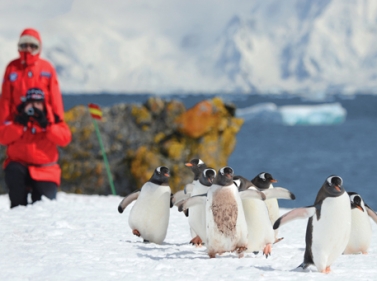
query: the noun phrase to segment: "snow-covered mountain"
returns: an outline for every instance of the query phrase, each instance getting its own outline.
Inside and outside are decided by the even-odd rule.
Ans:
[[[32,26],[40,30],[44,41],[43,56],[53,62],[58,71],[62,88],[66,92],[141,92],[164,93],[228,92],[247,93],[253,92],[270,93],[287,92],[319,97],[328,94],[341,92],[347,94],[358,92],[377,93],[377,48],[377,2],[373,0],[321,0],[313,1],[291,0],[227,0],[188,1],[161,0],[149,1],[95,0],[55,1],[39,0],[32,3],[26,0],[10,1],[0,0],[0,8],[6,14],[0,21],[0,43],[2,50],[0,57],[0,67],[4,69],[7,62],[17,56],[16,48],[17,38],[24,27]]]

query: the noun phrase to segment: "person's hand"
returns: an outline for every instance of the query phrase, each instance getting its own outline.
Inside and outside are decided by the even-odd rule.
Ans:
[[[15,122],[24,126],[27,126],[27,124],[29,120],[29,115],[24,111],[21,112],[17,115],[16,115],[14,120]]]
[[[48,121],[44,112],[39,109],[34,107],[34,113],[33,118],[39,123],[40,127],[45,128],[47,127],[48,123]]]

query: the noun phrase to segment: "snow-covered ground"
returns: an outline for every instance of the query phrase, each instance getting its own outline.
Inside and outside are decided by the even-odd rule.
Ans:
[[[273,247],[272,256],[267,259],[260,255],[247,254],[242,260],[231,254],[226,254],[215,259],[209,259],[204,248],[196,248],[188,244],[190,237],[187,218],[174,207],[171,212],[167,237],[162,245],[146,244],[132,234],[128,224],[128,216],[131,206],[127,208],[123,214],[118,214],[117,207],[122,198],[118,196],[73,195],[60,192],[56,201],[44,200],[36,204],[10,210],[7,195],[0,195],[0,280],[20,281],[25,280],[185,280],[288,280],[339,280],[344,281],[364,280],[376,280],[377,276],[376,262],[377,258],[377,226],[373,224],[373,239],[368,255],[352,255],[339,257],[332,266],[332,273],[325,275],[320,273],[312,266],[308,272],[291,271],[302,262],[304,243],[306,220],[297,220],[281,227],[280,234],[285,239]],[[289,210],[281,209],[282,214]]]

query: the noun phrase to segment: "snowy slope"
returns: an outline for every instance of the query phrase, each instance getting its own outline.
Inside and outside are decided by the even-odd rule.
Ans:
[[[161,93],[194,92],[260,92],[264,93],[287,91],[311,96],[337,92],[352,93],[357,91],[376,92],[377,80],[377,51],[375,47],[377,40],[376,18],[377,14],[377,2],[372,0],[327,0],[313,1],[291,0],[225,0],[189,1],[159,0],[151,1],[91,0],[59,1],[37,0],[32,2],[25,0],[8,1],[0,0],[0,9],[3,15],[0,20],[1,69],[17,54],[15,47],[19,33],[25,26],[34,26],[41,31],[44,42],[43,56],[52,61],[58,70],[64,92],[146,92]]]
[[[122,215],[117,212],[117,207],[122,198],[117,196],[89,196],[58,193],[58,201],[44,200],[34,205],[10,209],[7,195],[0,195],[0,280],[36,280],[40,281],[55,280],[214,280],[323,280],[351,281],[356,280],[376,280],[377,272],[375,265],[377,254],[377,226],[373,225],[374,233],[369,255],[351,255],[339,257],[332,266],[332,272],[328,275],[319,274],[312,266],[308,272],[291,271],[301,263],[305,246],[304,241],[306,224],[306,220],[298,220],[283,226],[279,233],[285,239],[272,247],[272,256],[267,259],[259,255],[247,254],[245,258],[240,259],[232,254],[226,254],[215,259],[209,259],[204,248],[196,248],[188,244],[190,237],[187,219],[174,207],[171,211],[168,233],[164,243],[160,245],[142,243],[140,238],[132,235],[128,225],[128,217],[131,205]],[[280,213],[285,213],[287,209],[282,209]]]

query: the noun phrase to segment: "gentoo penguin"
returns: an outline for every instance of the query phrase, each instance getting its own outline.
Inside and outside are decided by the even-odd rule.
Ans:
[[[261,172],[255,177],[250,181],[257,187],[257,189],[261,191],[274,188],[273,183],[277,183],[277,180],[273,178],[271,174],[266,172]],[[266,199],[265,203],[268,209],[269,215],[270,220],[272,224],[278,219],[279,215],[279,207],[278,202],[276,198],[271,198],[273,199]],[[278,238],[278,230],[275,230],[274,236],[275,240],[275,244],[276,243],[282,240],[284,238]]]
[[[202,186],[199,182],[199,178],[204,169],[208,166],[199,158],[195,158],[190,160],[190,162],[186,163],[185,162],[185,166],[189,167],[193,173],[194,177],[193,181],[185,186],[184,192],[188,197],[207,192],[208,187]],[[195,231],[191,224],[201,220],[200,217],[203,213],[200,206],[193,206],[195,207],[186,210],[185,215],[189,217],[189,221],[191,237],[190,243],[194,245],[199,246],[202,244],[202,240],[199,235]]]
[[[206,210],[204,204],[200,204],[190,208],[189,223],[191,229],[198,235],[189,242],[195,245],[200,247],[205,240],[206,242]],[[200,175],[198,182],[195,182],[195,184],[191,194],[193,196],[201,194],[207,194],[208,191],[214,180],[216,175],[216,171],[211,168],[206,168]]]
[[[118,207],[118,210],[121,214],[129,204],[135,200],[136,201],[129,214],[129,224],[133,234],[143,238],[145,242],[152,242],[160,245],[164,240],[166,236],[170,213],[169,206],[171,209],[172,205],[170,202],[171,190],[168,184],[170,173],[168,167],[161,166],[156,168],[151,178],[142,186],[141,190],[126,197],[121,201]]]
[[[315,265],[320,272],[327,273],[331,272],[330,267],[334,260],[343,253],[349,240],[351,229],[351,215],[350,200],[348,195],[343,188],[343,181],[341,177],[332,175],[328,177],[322,186],[317,195],[314,205],[302,208],[294,209],[279,218],[274,224],[273,228],[276,229],[281,225],[298,218],[309,218],[306,231],[306,246],[303,263],[299,267],[305,269],[310,265]]]
[[[205,204],[207,229],[206,230],[206,240],[207,252],[210,258],[215,258],[216,254],[221,254],[225,252],[237,252],[240,258],[243,256],[243,252],[247,249],[247,228],[241,198],[244,197],[250,197],[264,199],[263,193],[255,190],[246,190],[240,193],[233,181],[233,177],[234,173],[231,167],[226,166],[220,169],[217,174],[213,185],[211,186],[206,194],[194,196],[184,201],[179,207],[180,211],[184,210],[198,204]]]
[[[369,216],[377,223],[377,215],[363,200],[360,195],[354,192],[348,192],[349,197],[351,202],[351,215],[352,221],[350,238],[346,247],[344,254],[359,254],[357,253],[367,254],[371,242],[372,234],[372,229]]]
[[[243,198],[242,202],[248,229],[248,241],[247,252],[252,252],[257,253],[262,250],[266,258],[271,254],[272,245],[275,241],[274,231],[269,216],[268,210],[266,204],[261,200],[250,198]],[[266,196],[266,200],[273,198],[290,199],[295,199],[294,195],[286,189],[282,188],[274,188],[262,191]],[[253,190],[257,190],[257,189],[252,182],[241,176],[234,176],[233,180],[240,191],[249,189]]]

